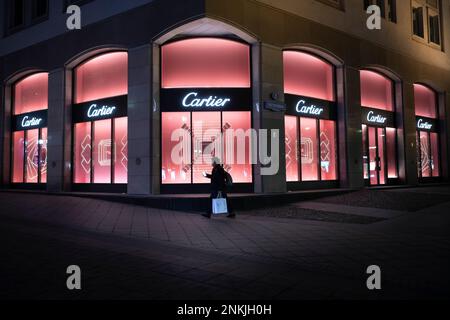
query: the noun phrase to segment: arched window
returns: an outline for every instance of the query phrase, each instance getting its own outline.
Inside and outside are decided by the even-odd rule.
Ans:
[[[128,62],[128,56],[126,52],[112,52],[97,56],[84,62],[74,69],[74,80],[75,86],[73,112],[74,131],[73,162],[73,183],[78,184],[122,184],[127,183],[128,149],[127,126]]]
[[[305,52],[287,50],[283,52],[284,76],[284,89],[287,108],[285,120],[286,177],[288,182],[307,181],[322,181],[337,180],[337,160],[336,121],[337,107],[335,101],[335,68],[327,61]]]
[[[394,179],[398,178],[397,151],[397,131],[395,123],[394,92],[394,82],[389,78],[377,72],[370,70],[360,70],[361,105],[362,109],[362,122],[363,158],[364,179],[371,185],[383,185],[387,184]]]
[[[243,43],[226,39],[214,38],[194,38],[173,42],[162,46],[161,53],[161,64],[162,71],[161,76],[162,84],[162,88],[249,88],[251,84],[249,46]]]
[[[419,84],[414,84],[414,94],[417,135],[417,151],[418,173],[419,178],[440,177],[440,167],[439,128],[438,123],[437,96],[436,92],[426,86]]]
[[[162,185],[179,184],[205,184],[210,182],[202,174],[211,170],[211,159],[216,156],[223,161],[224,167],[232,176],[235,183],[252,183],[252,173],[249,131],[251,127],[251,90],[250,45],[234,40],[207,37],[209,38],[192,38],[166,43],[161,48],[161,114],[162,142],[161,181]],[[242,134],[238,137],[231,133]],[[174,134],[179,137],[174,141]]]
[[[361,106],[389,111],[394,111],[393,94],[393,84],[392,80],[376,72],[371,71],[367,70],[361,70],[360,73],[361,99]]]
[[[46,183],[47,179],[47,119],[48,97],[48,73],[41,72],[28,76],[17,82],[14,86],[13,112],[14,116],[13,122],[12,145],[12,183]]]
[[[126,95],[128,91],[128,56],[127,52],[112,52],[95,57],[79,65],[75,70],[75,103],[82,103],[88,101],[92,101],[115,96]]]

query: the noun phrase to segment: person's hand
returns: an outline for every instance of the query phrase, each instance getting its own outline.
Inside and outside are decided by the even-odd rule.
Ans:
[[[207,174],[204,170],[204,172],[202,172],[202,174],[205,178],[207,175]]]

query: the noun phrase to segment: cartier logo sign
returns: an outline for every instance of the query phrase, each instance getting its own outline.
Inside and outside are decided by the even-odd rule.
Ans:
[[[316,105],[306,105],[306,101],[305,100],[301,100],[297,103],[296,110],[298,113],[307,114],[314,116],[319,116],[324,112],[324,108],[315,106]]]
[[[14,116],[13,121],[13,130],[15,131],[28,130],[33,129],[42,128],[47,126],[47,110],[42,110],[38,111]]]
[[[127,116],[127,95],[122,95],[124,96],[120,96],[102,99],[76,104],[72,106],[72,122],[75,123],[92,121],[106,119],[121,117]]]
[[[417,130],[422,131],[428,131],[437,132],[438,130],[438,123],[436,119],[421,117],[416,117],[416,126]]]
[[[250,88],[180,88],[166,89],[162,88],[160,92],[160,99],[161,111],[239,111],[248,111],[252,109],[252,93]]]
[[[286,112],[287,114],[305,117],[315,118],[322,119],[335,120],[337,112],[337,106],[335,102],[308,97],[289,94],[285,94]]]
[[[224,107],[231,102],[231,98],[213,96],[205,97],[200,97],[198,93],[196,92],[190,92],[183,98],[182,103],[183,107],[188,107],[186,108],[193,107]]]
[[[95,118],[101,116],[111,116],[113,115],[116,108],[115,106],[101,106],[101,107],[96,104],[92,104],[89,108],[87,113],[87,117],[90,118]]]
[[[387,119],[388,118],[381,116],[383,115],[377,114],[373,111],[368,112],[368,113],[366,118],[369,123],[385,124]]]
[[[384,110],[365,107],[361,107],[362,119],[362,123],[373,126],[384,127],[395,127],[395,114],[396,113]]]

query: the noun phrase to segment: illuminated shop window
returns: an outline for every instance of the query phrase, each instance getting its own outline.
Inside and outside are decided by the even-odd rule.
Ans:
[[[246,44],[226,39],[210,38],[195,38],[175,42],[167,44],[162,47],[161,61],[162,71],[161,76],[162,84],[162,88],[237,88],[250,87],[250,63],[249,46]]]
[[[251,123],[251,112],[230,111],[230,112],[222,112],[222,124],[224,140],[223,158],[225,169],[232,174],[234,182],[241,183],[252,183],[252,168],[250,160],[252,156],[251,149],[250,133]],[[244,150],[244,152],[239,151]]]
[[[360,73],[361,97],[361,106],[390,111],[393,111],[393,85],[392,80],[378,73],[371,71],[365,70],[361,70]]]
[[[239,111],[230,112],[162,112],[162,184],[176,184],[193,183],[197,184],[208,183],[202,173],[211,171],[211,161],[214,156],[223,160],[225,169],[231,174],[235,183],[252,183],[252,167],[250,161],[250,139],[247,134],[251,126],[251,112]],[[239,131],[235,134],[227,135],[227,130],[235,129]],[[245,153],[238,152],[239,145],[244,146]]]
[[[115,145],[114,152],[115,153],[113,159],[115,161],[114,170],[114,175],[113,175],[115,183],[127,183],[128,155],[128,122],[126,117],[114,119],[114,139],[116,143]]]
[[[305,181],[330,181],[337,180],[337,168],[336,123],[335,119],[336,111],[334,83],[334,67],[329,63],[317,57],[307,53],[296,51],[284,51],[283,55],[284,63],[284,75],[285,97],[287,108],[285,122],[286,178],[288,182]]]
[[[370,185],[384,185],[389,183],[389,179],[393,179],[398,178],[397,145],[397,130],[395,127],[394,98],[394,88],[393,81],[383,75],[373,71],[367,70],[360,70],[361,97],[362,115],[363,169],[364,178],[368,181]]]
[[[397,149],[396,148],[396,140],[397,130],[394,128],[386,128],[386,151],[388,159],[387,166],[388,166],[387,171],[388,169],[388,178],[398,178],[398,170],[396,158]]]
[[[14,88],[14,114],[16,115],[46,109],[48,108],[48,73],[38,73],[27,77],[16,84]]]
[[[423,85],[418,84],[414,84],[415,112],[416,116],[419,116],[431,118],[437,118],[436,95],[434,91]]]
[[[250,134],[251,124],[251,95],[250,48],[247,44],[232,40],[216,38],[195,38],[166,43],[161,49],[161,134],[161,145],[162,149],[161,160],[161,184],[206,184],[210,182],[202,173],[211,171],[211,161],[214,156],[221,159],[225,169],[232,175],[234,183],[249,183],[253,181],[252,175]]]
[[[334,73],[332,65],[312,55],[297,51],[283,51],[284,75],[284,87],[285,93],[316,98],[330,101],[334,101]]]
[[[83,63],[75,69],[75,93],[73,109],[74,113],[73,178],[73,182],[77,184],[127,184],[128,154],[128,138],[127,100],[128,80],[127,76],[128,64],[126,52],[112,52],[95,57]]]
[[[337,180],[337,161],[336,157],[337,153],[336,144],[337,144],[336,137],[336,125],[335,121],[325,120],[320,120],[320,135],[319,133],[320,141],[320,153],[319,157],[321,172],[321,180]]]
[[[298,143],[299,139],[298,122],[298,117],[292,116],[285,116],[285,143],[286,165],[286,175],[287,181],[299,181],[299,148]]]
[[[162,112],[162,135],[161,139],[162,147],[162,182],[168,184],[176,184],[191,183],[192,179],[191,172],[191,112]]]
[[[394,99],[394,84],[392,80],[377,72],[368,70],[360,70],[361,99],[362,115],[363,169],[364,178],[372,185],[383,185],[389,183],[389,179],[393,179],[398,178],[397,151],[397,130],[395,126]]]
[[[91,59],[77,67],[75,71],[75,103],[80,103],[88,101],[92,101],[104,98],[123,95],[126,95],[128,90],[128,58],[126,52],[114,52],[112,53],[104,54]]]
[[[91,122],[86,122],[84,123],[78,123],[75,125],[74,140],[74,183],[91,183],[91,159],[92,155],[91,144]]]
[[[35,184],[47,182],[47,130],[46,125],[47,121],[48,87],[48,73],[36,73],[25,78],[16,83],[14,87],[13,112],[12,155],[12,175],[11,179],[12,183],[20,183]]]
[[[315,119],[307,118],[300,118],[300,143],[301,165],[301,175],[302,181],[314,181],[319,180],[318,173],[318,169],[319,161],[318,157],[319,153],[318,151],[319,143],[317,133],[317,122]]]
[[[422,178],[436,177],[440,176],[439,160],[440,154],[439,149],[439,131],[437,111],[437,96],[435,92],[426,86],[418,84],[414,84],[415,107],[417,135],[417,152],[418,176]]]
[[[24,165],[25,143],[25,132],[23,131],[13,132],[13,174],[12,183],[24,183]]]

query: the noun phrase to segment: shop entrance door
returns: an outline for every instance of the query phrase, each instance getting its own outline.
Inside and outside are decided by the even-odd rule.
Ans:
[[[371,186],[378,185],[384,185],[387,183],[386,152],[386,129],[378,127],[366,126],[366,128],[363,128],[364,140],[365,144],[364,145],[365,150],[364,165],[367,166],[364,171],[369,174],[366,174],[366,178]]]

